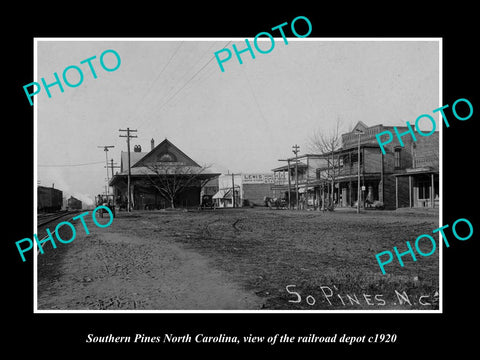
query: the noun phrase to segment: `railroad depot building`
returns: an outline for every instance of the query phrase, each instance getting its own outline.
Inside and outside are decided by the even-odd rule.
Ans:
[[[340,149],[328,154],[305,154],[285,159],[287,163],[272,170],[276,174],[283,173],[283,176],[276,176],[272,189],[274,196],[290,200],[290,207],[318,209],[328,205],[328,198],[332,199],[336,207],[349,207],[356,206],[358,197],[358,162],[360,162],[360,207],[371,207],[377,202],[381,202],[386,209],[394,209],[402,207],[439,207],[439,133],[435,132],[426,138],[417,134],[415,143],[409,134],[401,137],[405,146],[401,147],[397,137],[393,134],[393,141],[384,146],[386,154],[382,154],[375,135],[388,130],[395,134],[392,126],[375,125],[370,127],[359,121],[351,132],[341,134],[342,144]],[[408,130],[406,126],[397,128],[400,134]]]
[[[199,207],[203,193],[213,194],[219,189],[214,180],[221,174],[212,172],[198,164],[167,139],[163,140],[159,145],[155,146],[152,138],[150,152],[142,152],[140,145],[135,145],[134,151],[130,153],[130,183],[132,208],[137,210],[152,209],[161,209],[173,207]],[[127,200],[128,166],[128,152],[121,152],[121,158],[120,171],[115,174],[108,184],[113,187],[117,206],[126,206]],[[171,196],[172,192],[176,195]]]

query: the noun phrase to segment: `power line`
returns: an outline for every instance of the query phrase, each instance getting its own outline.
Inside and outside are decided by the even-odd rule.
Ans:
[[[159,111],[173,98],[191,81],[197,76],[199,72],[203,70],[215,57],[211,57],[209,61],[200,68],[188,81],[170,97],[158,110]],[[224,48],[232,41],[230,41],[222,48]]]
[[[147,97],[153,87],[153,86],[158,80],[179,50],[183,43],[183,40],[178,46],[162,69],[151,83],[148,89],[145,93],[142,98],[137,105],[133,112],[135,114],[138,108]]]
[[[200,76],[197,77],[196,82],[197,83],[186,83],[184,86],[187,90],[194,86],[198,83],[202,82],[211,77],[213,74],[218,73],[218,71],[215,67],[211,67],[201,73]],[[212,60],[211,58],[210,62]],[[208,65],[208,64],[209,63],[205,64]]]
[[[265,125],[269,126],[268,125],[268,122],[263,113],[259,104],[255,93],[248,77],[248,76],[244,71],[244,74],[251,92],[255,103],[258,111],[259,111],[260,114],[262,119],[264,120]]]
[[[84,166],[98,164],[103,163],[103,161],[99,162],[93,162],[87,163],[75,164],[71,164],[53,165],[36,165],[39,167],[67,167]]]
[[[160,106],[156,112],[157,113],[165,107],[181,90],[185,88],[185,86],[195,78],[214,58],[215,60],[215,56],[213,56],[197,71],[171,96]],[[227,47],[231,41],[228,41],[224,46],[223,48]]]
[[[177,85],[184,81],[182,79],[186,78],[193,67],[193,65],[187,65],[183,56],[182,58],[181,56],[179,64],[175,63],[173,66],[179,67],[175,69],[169,70],[176,75],[180,73],[180,69],[186,71],[183,71],[181,76],[175,76],[175,78],[170,78],[175,82],[171,85],[168,85],[168,81],[164,84],[163,89],[160,93],[155,102],[150,108],[144,108],[144,114],[140,117],[146,118],[148,115],[156,113],[156,109],[159,105],[164,103],[165,99],[169,98],[175,89]],[[213,43],[200,57],[194,57],[195,62],[199,58],[203,58],[204,55],[207,54],[214,45]],[[144,120],[139,124],[143,124]]]

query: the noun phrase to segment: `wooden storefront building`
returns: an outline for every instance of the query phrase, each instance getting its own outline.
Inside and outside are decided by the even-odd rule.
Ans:
[[[287,164],[271,170],[275,173],[282,172],[285,176],[271,186],[275,196],[286,200],[290,197],[291,207],[319,209],[329,205],[328,199],[332,200],[335,207],[355,207],[358,200],[358,171],[360,167],[360,207],[368,207],[379,203],[388,210],[403,207],[434,207],[439,205],[439,173],[438,168],[439,140],[438,131],[428,137],[416,136],[416,143],[409,135],[402,138],[404,144],[403,148],[394,135],[393,141],[385,146],[386,155],[382,153],[375,135],[387,130],[394,133],[393,126],[374,125],[370,127],[359,121],[351,132],[342,134],[342,147],[336,151],[328,154],[307,154],[287,159]],[[396,127],[400,133],[406,131],[408,127]]]

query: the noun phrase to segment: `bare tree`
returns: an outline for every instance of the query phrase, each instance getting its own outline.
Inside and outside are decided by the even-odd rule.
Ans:
[[[341,170],[341,161],[340,156],[337,152],[341,147],[341,122],[338,118],[335,124],[329,131],[319,130],[315,131],[310,139],[310,150],[318,154],[324,155],[327,163],[326,171],[320,170],[320,179],[325,180],[327,189],[327,207],[333,207],[334,203],[333,198],[335,182]],[[326,200],[322,199],[322,208],[324,208]]]
[[[144,165],[148,169],[145,173],[150,184],[166,199],[170,201],[171,208],[175,208],[175,201],[180,194],[189,187],[195,184],[196,185],[202,187],[211,179],[202,177],[205,172],[210,166],[196,167],[198,166],[187,166],[180,164],[155,164]]]

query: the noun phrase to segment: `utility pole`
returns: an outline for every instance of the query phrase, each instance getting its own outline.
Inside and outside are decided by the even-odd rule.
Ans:
[[[277,161],[285,161],[287,162],[287,166],[288,176],[287,175],[288,183],[288,192],[287,196],[288,200],[288,208],[290,211],[291,207],[291,185],[290,166],[290,159],[280,159]]]
[[[113,180],[114,174],[114,168],[120,168],[120,166],[114,165],[113,158],[110,161],[111,164],[106,166],[107,170],[107,173],[109,167],[111,168],[111,172],[112,178]],[[113,193],[112,197],[112,203],[115,207],[115,189],[114,187],[112,193]]]
[[[105,197],[107,200],[108,203],[108,179],[104,179],[105,181]]]
[[[361,212],[360,211],[360,165],[360,154],[361,156],[360,149],[360,140],[361,136],[364,132],[361,130],[356,129],[355,133],[358,135],[358,157],[357,162],[358,160],[357,179],[358,184],[357,187],[357,213]]]
[[[128,135],[119,135],[119,137],[126,137],[127,139],[128,162],[128,166],[127,195],[127,211],[130,212],[131,210],[131,196],[130,192],[131,192],[130,186],[131,176],[131,172],[130,151],[130,138],[135,138],[138,136],[134,135],[130,135],[130,132],[137,132],[137,130],[134,130],[127,127],[127,129],[119,129],[119,131],[126,131]]]
[[[236,204],[235,197],[235,190],[234,177],[234,173],[230,174],[232,175],[232,203],[234,209]]]
[[[106,185],[106,195],[108,195],[108,184],[109,180],[108,173],[108,154],[109,148],[114,148],[114,146],[106,145],[102,145],[104,146],[97,146],[97,148],[103,148],[105,152],[106,160],[106,169],[107,176]]]
[[[297,210],[299,210],[299,200],[298,181],[298,155],[299,149],[300,147],[296,144],[291,148],[293,149],[292,151],[295,155],[295,177],[296,195],[296,202]]]
[[[111,168],[111,175],[113,179],[114,175],[114,170],[112,169],[116,168],[120,168],[121,167],[116,165],[118,164],[113,162],[113,157],[110,161],[111,164],[106,166],[108,167],[106,168]]]
[[[290,166],[290,161],[288,158],[287,162],[288,176],[288,209],[291,210],[291,183]]]

